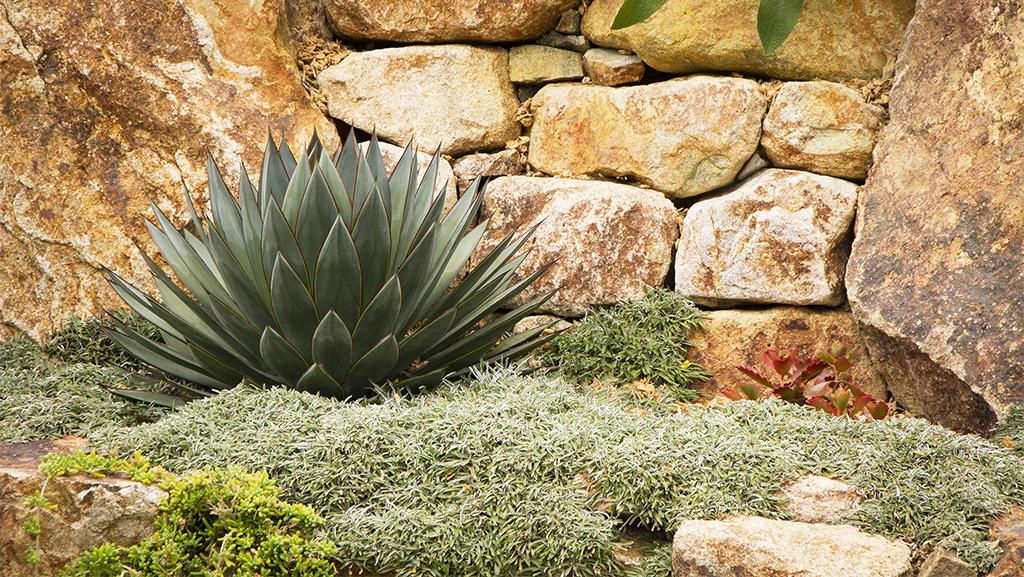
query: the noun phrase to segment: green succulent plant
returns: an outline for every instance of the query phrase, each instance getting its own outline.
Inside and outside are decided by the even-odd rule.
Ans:
[[[415,149],[410,145],[389,175],[375,137],[364,153],[352,134],[332,159],[315,136],[297,159],[284,140],[279,147],[269,138],[257,188],[241,166],[237,199],[231,195],[212,157],[207,160],[211,218],[202,219],[186,191],[192,226],[180,231],[156,205],[147,227],[156,246],[181,286],[142,250],[161,298],[156,300],[109,270],[110,284],[131,309],[157,327],[162,339],[151,339],[112,317],[110,335],[124,348],[152,367],[195,384],[178,386],[183,393],[206,396],[245,380],[266,384],[278,384],[337,398],[366,396],[386,382],[410,391],[437,384],[447,375],[485,361],[517,357],[544,342],[543,327],[510,337],[514,324],[540,307],[551,295],[540,296],[508,312],[494,313],[543,274],[547,266],[519,279],[516,274],[526,255],[520,250],[534,231],[509,235],[471,268],[466,268],[485,231],[486,222],[472,226],[482,199],[479,178],[445,215],[443,194],[435,195],[439,152],[419,179]],[[164,404],[181,403],[174,395],[134,392],[133,398]]]

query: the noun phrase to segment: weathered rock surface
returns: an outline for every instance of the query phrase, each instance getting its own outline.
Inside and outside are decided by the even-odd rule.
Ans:
[[[0,8],[0,259],[0,334],[20,329],[38,337],[71,313],[90,317],[120,303],[101,276],[103,266],[147,287],[150,274],[132,246],[135,240],[152,250],[141,218],[152,201],[179,222],[184,218],[183,183],[196,193],[205,190],[205,154],[208,149],[230,175],[241,156],[252,171],[258,168],[268,130],[302,146],[316,127],[332,146],[338,139],[331,122],[306,102],[295,63],[280,33],[282,2],[271,1],[260,4],[231,0],[169,2],[156,0],[104,3],[76,0],[57,3],[34,0],[4,0]]]
[[[719,389],[749,381],[735,366],[745,364],[760,367],[762,363],[762,353],[769,348],[784,350],[797,349],[809,354],[824,352],[834,343],[864,349],[858,327],[848,311],[782,306],[760,310],[721,310],[708,312],[705,322],[706,330],[694,332],[688,358],[710,370],[714,377],[697,387],[708,397],[712,397]],[[873,369],[871,361],[863,360],[853,364],[851,375],[856,383],[879,400],[887,398],[885,384]]]
[[[466,191],[476,177],[486,177],[520,175],[524,174],[526,169],[526,157],[516,149],[508,149],[497,153],[479,153],[465,156],[456,160],[453,164],[454,172],[458,180],[458,189],[460,194]]]
[[[1024,125],[1021,121],[1024,93],[1008,88],[1024,83],[1024,25],[1016,2],[989,0],[968,3],[922,0],[908,32],[897,68],[896,84],[891,94],[891,122],[882,132],[875,153],[875,164],[861,192],[856,236],[847,274],[847,287],[854,316],[869,328],[871,355],[883,371],[894,397],[913,413],[961,430],[985,430],[994,423],[994,413],[1024,399],[1024,193]]]
[[[636,87],[614,88],[590,85],[547,85],[534,97],[532,107],[534,116],[529,153],[530,164],[539,171],[556,176],[593,176],[628,177],[674,197],[692,196],[729,184],[757,148],[766,101],[757,83],[747,79],[698,76]]]
[[[440,158],[438,166],[437,180],[435,184],[435,198],[442,193],[445,195],[444,206],[445,211],[451,208],[458,200],[457,180],[451,164],[446,159]],[[378,142],[385,168],[389,173],[394,170],[404,153],[404,148],[384,142]],[[421,179],[431,163],[433,155],[425,152],[417,151],[417,166],[418,174]],[[360,146],[364,153],[369,147],[369,142],[364,142]]]
[[[805,476],[783,488],[782,495],[786,500],[786,509],[794,521],[805,523],[836,523],[859,506],[866,499],[863,491],[843,481],[819,476]]]
[[[731,191],[714,198],[697,202],[688,210],[682,225],[676,260],[675,290],[696,302],[715,307],[741,302],[835,306],[843,301],[843,276],[848,249],[847,243],[857,200],[857,186],[847,181],[809,173],[779,169],[769,169],[760,172]]]
[[[560,33],[573,35],[580,34],[582,23],[582,13],[577,9],[570,9],[562,13],[555,27],[555,31]]]
[[[670,0],[646,21],[621,30],[611,31],[611,24],[623,0],[595,0],[586,11],[582,31],[596,45],[633,50],[651,67],[664,72],[681,73],[710,70],[745,72],[781,79],[824,79],[828,80],[867,79],[879,77],[889,57],[886,47],[899,39],[914,10],[915,0],[851,0],[841,4],[807,3],[789,39],[773,55],[764,54],[757,32],[756,16],[759,3],[752,0]]]
[[[911,551],[905,544],[862,532],[853,526],[814,524],[772,520],[754,517],[738,517],[720,521],[685,521],[673,537],[673,576],[678,577],[697,575],[705,577],[822,577],[907,577],[911,574]]]
[[[432,151],[440,144],[443,153],[455,155],[504,147],[506,142],[519,136],[519,126],[514,117],[519,105],[509,76],[507,50],[461,45],[414,46],[376,50],[352,54],[339,64],[326,69],[318,77],[319,84],[328,101],[329,112],[334,117],[367,132],[377,131],[378,136],[393,143],[403,145],[414,138],[419,149]]]
[[[564,316],[579,316],[586,312],[590,305],[610,303],[643,296],[648,288],[662,285],[671,261],[671,250],[677,234],[677,217],[673,204],[658,192],[608,182],[513,176],[495,179],[488,186],[481,217],[489,220],[488,231],[473,259],[477,261],[513,230],[523,231],[541,222],[534,236],[524,248],[532,250],[518,273],[524,277],[553,259],[559,261],[529,288],[510,303],[513,307],[555,289],[560,289],[541,311]]]
[[[44,480],[38,469],[40,458],[47,453],[68,448],[66,443],[38,442],[29,444],[0,445],[0,558],[4,577],[35,577],[39,575],[55,575],[63,566],[88,550],[107,542],[125,546],[135,544],[152,534],[154,517],[165,493],[158,488],[117,477],[96,478],[87,476],[58,477],[47,481],[44,495],[56,508],[40,512],[39,564],[28,564],[26,554],[35,543],[22,526],[36,515],[36,511],[26,506],[26,500],[39,492]]]
[[[988,577],[1020,577],[1024,572],[1024,509],[1016,508],[1010,512],[996,520],[992,526],[991,537],[998,542],[1003,551],[1003,556],[997,564],[988,575]]]
[[[539,45],[524,45],[512,47],[509,52],[509,74],[511,81],[515,84],[539,84],[559,81],[578,80],[584,76],[582,57],[579,53],[565,49]]]
[[[581,53],[586,52],[591,46],[589,42],[584,36],[580,35],[563,34],[553,31],[545,34],[537,39],[537,44],[574,51]]]
[[[513,328],[513,334],[520,334],[543,326],[552,325],[548,330],[555,331],[560,331],[572,327],[569,322],[552,315],[533,315],[525,318],[518,322]]]
[[[348,39],[417,43],[422,42],[481,42],[485,43],[518,42],[534,39],[555,27],[564,11],[577,5],[579,0],[507,0],[499,2],[475,0],[324,0],[328,21],[338,36]]]
[[[327,23],[324,5],[320,0],[306,1],[290,1],[284,0],[284,7],[290,35],[294,43],[300,43],[321,40],[330,40],[334,37]]]
[[[638,82],[643,79],[646,71],[646,66],[641,59],[634,54],[624,54],[619,51],[605,48],[592,48],[585,53],[583,59],[584,68],[587,75],[595,84],[606,86],[616,86]]]
[[[753,153],[750,159],[746,162],[737,175],[736,180],[741,181],[745,180],[762,169],[770,167],[770,163],[766,160],[760,151]]]
[[[841,84],[822,81],[785,83],[777,94],[764,121],[761,144],[773,165],[784,168],[794,168],[837,177],[863,180],[867,176],[878,131],[881,127],[884,113],[881,107],[867,103],[860,92]]]
[[[977,577],[978,573],[973,567],[962,560],[954,553],[940,546],[929,555],[922,564],[917,577]]]

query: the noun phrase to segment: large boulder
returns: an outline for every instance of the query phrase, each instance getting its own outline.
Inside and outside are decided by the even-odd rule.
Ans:
[[[539,171],[558,176],[593,176],[628,177],[674,197],[688,197],[728,185],[756,150],[767,100],[757,83],[749,79],[697,76],[636,87],[615,88],[581,84],[554,85],[543,88],[532,100],[533,121],[529,153],[530,164]]]
[[[710,199],[698,201],[689,208],[682,224],[675,269],[675,290],[698,303],[713,307],[722,307],[737,303],[759,303],[836,306],[843,302],[843,276],[848,250],[848,241],[857,199],[857,185],[844,180],[792,170],[770,169],[761,171],[732,190]]]
[[[520,105],[509,77],[508,51],[500,48],[473,47],[465,45],[393,47],[352,54],[340,63],[324,70],[318,77],[319,86],[327,99],[330,115],[340,120],[396,144],[404,145],[412,139],[421,150],[432,151],[440,145],[442,152],[451,155],[504,148],[506,143],[519,137],[519,126],[515,116]]]
[[[912,573],[910,548],[905,544],[866,533],[852,526],[817,524],[773,520],[755,517],[737,517],[719,521],[684,521],[676,532],[673,543],[672,568],[674,577],[737,577],[909,577]]]
[[[875,164],[861,193],[855,239],[847,276],[847,287],[854,316],[867,327],[868,344],[896,399],[914,413],[956,429],[986,430],[1007,405],[1024,401],[1024,139],[1024,93],[1014,87],[1024,84],[1024,19],[1019,17],[1019,3],[1008,0],[955,1],[921,0],[898,61],[896,81],[891,97],[891,122],[882,132],[875,153]]]
[[[611,30],[611,23],[624,0],[594,0],[585,14],[583,25],[584,34],[597,45],[632,50],[651,67],[664,72],[679,73],[712,70],[743,72],[783,79],[818,79],[835,80],[879,78],[889,57],[887,47],[899,38],[914,11],[915,0],[850,0],[842,2],[807,2],[792,34],[778,50],[769,56],[764,53],[758,36],[756,19],[759,2],[755,0],[670,0],[652,16],[643,22],[621,30]]]
[[[80,446],[80,442],[57,441],[7,445],[0,445],[0,557],[5,577],[36,577],[40,575],[55,575],[62,567],[88,550],[108,542],[124,546],[137,544],[152,534],[158,506],[166,495],[161,489],[118,477],[95,477],[83,475],[46,479],[38,470],[41,457],[50,452],[59,452]],[[24,524],[39,515],[38,563],[28,562],[28,551],[36,545],[36,540],[25,531]],[[27,505],[28,498],[38,495],[45,482],[44,496],[54,507],[41,511]]]
[[[712,396],[722,388],[750,381],[736,367],[743,364],[762,367],[762,353],[771,348],[783,350],[797,349],[807,354],[825,353],[833,344],[841,344],[863,350],[864,346],[857,324],[848,311],[786,306],[763,309],[733,309],[708,312],[704,322],[706,330],[693,333],[688,359],[708,369],[714,377],[698,386],[706,396]],[[853,364],[851,375],[855,383],[880,400],[887,397],[885,385],[867,358]]]
[[[20,330],[39,336],[70,314],[95,315],[119,302],[102,277],[104,266],[146,286],[150,275],[132,245],[138,241],[151,250],[142,217],[154,202],[180,223],[186,218],[182,185],[200,193],[205,189],[205,156],[208,149],[230,174],[241,157],[250,169],[257,169],[268,130],[303,147],[315,128],[333,145],[338,137],[330,121],[307,103],[293,57],[278,37],[282,1],[253,5],[248,1],[136,0],[108,3],[74,0],[56,3],[40,0],[4,0],[0,19],[0,239],[0,334]]]
[[[658,192],[609,182],[515,176],[497,178],[488,185],[481,217],[489,220],[487,232],[474,257],[477,262],[509,233],[540,226],[524,249],[530,251],[519,273],[521,277],[530,274],[546,263],[557,260],[554,266],[525,291],[510,302],[514,307],[555,289],[557,294],[540,310],[563,316],[580,316],[592,305],[605,304],[642,297],[648,289],[662,285],[669,268],[672,248],[677,236],[677,216],[672,203]]]
[[[871,165],[873,148],[885,114],[881,107],[867,103],[860,92],[842,84],[821,81],[785,83],[776,96],[764,120],[761,145],[774,166],[799,169],[836,177],[864,180]]]
[[[555,27],[563,12],[578,5],[578,0],[505,0],[498,2],[487,0],[324,0],[328,20],[335,33],[346,39],[415,43],[422,42],[519,42],[536,38]]]

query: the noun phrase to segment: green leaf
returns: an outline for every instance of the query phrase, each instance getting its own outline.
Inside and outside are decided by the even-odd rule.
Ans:
[[[427,373],[418,375],[401,380],[400,384],[402,388],[412,393],[416,393],[424,389],[434,387],[441,383],[448,372],[446,369],[438,369]]]
[[[393,335],[388,335],[355,363],[349,375],[344,384],[347,393],[353,396],[359,396],[365,394],[368,387],[374,384],[381,384],[388,379],[389,375],[394,371],[399,352],[397,342]]]
[[[295,228],[295,233],[299,247],[306,263],[314,263],[318,256],[329,232],[339,214],[339,211],[327,182],[319,167],[315,167],[310,177],[303,198]]]
[[[351,236],[358,253],[362,277],[361,303],[368,303],[380,290],[386,281],[390,255],[390,233],[388,216],[380,195],[375,189],[366,201],[366,205],[358,216]]]
[[[354,327],[361,309],[362,274],[357,250],[344,222],[338,217],[327,238],[317,261],[314,277],[314,292],[317,309],[323,314],[329,311],[335,311],[347,326]]]
[[[359,356],[366,352],[386,335],[394,332],[402,301],[402,291],[399,279],[396,275],[390,279],[373,299],[369,302],[352,333],[353,349],[354,355]]]
[[[765,54],[772,54],[784,43],[796,25],[801,12],[804,0],[761,0],[758,11],[757,24],[758,32]]]
[[[319,319],[312,297],[293,269],[288,264],[283,257],[279,255],[274,266],[271,283],[271,299],[277,324],[283,335],[297,350],[305,361],[312,356],[311,341]]]
[[[378,140],[376,134],[373,134],[370,141],[365,154],[365,158],[373,176],[377,190],[383,200],[383,205],[388,211],[389,217],[392,204],[389,177],[380,149]]]
[[[611,26],[611,30],[617,30],[634,25],[648,18],[664,5],[667,0],[625,0],[616,15]]]
[[[287,177],[290,179],[297,165],[297,162],[287,142],[282,138],[281,146],[279,148],[280,157],[286,172]]]
[[[391,206],[392,259],[400,261],[405,255],[399,253],[400,237],[405,217],[405,212],[408,196],[416,191],[417,165],[417,153],[410,142],[405,150],[389,179]]]
[[[400,343],[400,353],[398,364],[405,366],[428,355],[432,351],[445,344],[442,338],[450,329],[454,321],[456,310],[450,309],[442,315],[404,338]]]
[[[334,311],[329,311],[317,328],[313,337],[313,358],[316,363],[323,366],[336,380],[342,380],[352,367],[352,339],[349,331],[342,320]]]
[[[268,132],[268,138],[263,159],[259,188],[260,193],[259,204],[261,210],[265,210],[272,198],[279,203],[283,200],[289,179],[281,155],[272,138]]]
[[[300,277],[308,277],[307,268],[293,231],[290,227],[276,200],[271,199],[264,213],[264,227],[262,233],[261,244],[262,260],[264,273],[269,283],[275,262],[279,254],[283,255],[285,259]]]
[[[296,389],[325,396],[340,398],[344,396],[344,389],[320,364],[314,364],[306,371],[296,384]]]
[[[135,356],[152,366],[164,372],[211,388],[220,389],[231,385],[209,376],[195,360],[187,358],[167,346],[150,340],[124,326],[120,321],[115,321],[115,329],[108,333],[112,339]]]
[[[260,351],[269,368],[284,382],[296,383],[309,368],[309,364],[289,342],[271,327],[265,327],[260,343]]]

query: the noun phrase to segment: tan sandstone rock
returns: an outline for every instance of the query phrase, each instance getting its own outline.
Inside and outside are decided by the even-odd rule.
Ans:
[[[578,80],[584,76],[583,63],[581,55],[573,51],[549,46],[535,45],[513,46],[509,52],[509,73],[511,81],[516,84],[539,84],[559,81]]]
[[[843,302],[842,286],[848,239],[857,200],[857,186],[847,181],[809,173],[779,169],[768,169],[758,173],[729,192],[694,204],[687,212],[682,225],[676,259],[675,290],[698,303],[716,307],[738,302],[835,306]]]
[[[704,322],[706,330],[693,332],[688,358],[710,370],[714,377],[697,387],[709,398],[725,387],[733,387],[749,380],[735,367],[743,364],[762,367],[762,353],[769,348],[783,350],[798,349],[807,354],[826,352],[834,344],[841,344],[859,349],[863,354],[864,348],[857,324],[849,311],[820,309],[805,307],[778,306],[760,310],[720,310],[708,312]],[[851,375],[855,382],[867,392],[879,399],[887,398],[886,387],[880,376],[873,370],[871,362],[862,356],[862,360],[853,364]]]
[[[945,548],[940,546],[933,551],[925,560],[922,564],[919,572],[918,577],[977,577],[978,573],[975,568],[962,560],[953,552]]]
[[[380,138],[402,145],[414,139],[418,148],[432,152],[439,144],[443,153],[452,155],[501,148],[519,136],[519,125],[514,118],[519,105],[509,76],[507,51],[500,48],[474,47],[463,45],[414,46],[376,50],[352,54],[339,64],[326,69],[317,77],[321,88],[327,98],[329,111],[332,116],[364,131],[377,133]]]
[[[482,219],[489,219],[488,230],[474,258],[476,262],[509,233],[516,230],[522,231],[540,223],[536,233],[524,248],[531,250],[519,273],[523,277],[553,259],[559,261],[534,284],[510,303],[513,307],[555,289],[560,289],[541,311],[564,316],[580,316],[592,305],[607,304],[643,296],[648,289],[662,284],[669,268],[672,246],[677,235],[676,212],[671,202],[658,192],[608,182],[512,176],[495,179],[488,187],[482,211]]]
[[[555,27],[564,11],[577,5],[577,0],[324,0],[328,21],[339,37],[350,39],[413,43],[424,42],[481,42],[485,43],[518,42],[534,39]]]
[[[746,79],[697,76],[642,86],[617,88],[588,85],[554,85],[544,87],[532,100],[534,120],[530,135],[529,162],[535,169],[555,176],[585,176],[628,177],[677,198],[692,196],[729,184],[757,148],[766,101],[757,83]]]
[[[680,74],[709,70],[744,72],[782,79],[824,79],[828,80],[867,79],[880,77],[888,58],[887,47],[899,39],[914,10],[915,0],[849,0],[841,3],[807,2],[796,26],[787,41],[772,55],[764,54],[757,32],[756,16],[759,4],[757,0],[670,0],[645,22],[617,31],[611,30],[611,24],[623,0],[594,0],[585,13],[582,32],[596,45],[633,50],[651,67],[661,71]]]
[[[794,521],[805,523],[836,523],[855,509],[864,501],[865,495],[863,491],[843,481],[819,476],[810,475],[801,478],[783,488],[782,495],[786,501],[786,510]]]
[[[986,431],[1009,404],[1024,402],[1024,146],[1024,92],[1014,88],[1024,83],[1024,20],[1018,17],[1019,3],[1006,0],[968,2],[922,0],[903,45],[890,104],[891,123],[883,130],[875,151],[875,164],[861,192],[855,240],[846,280],[854,317],[870,328],[868,343],[897,401],[915,414],[961,430]]]
[[[624,54],[620,51],[603,48],[594,48],[587,51],[583,57],[583,62],[586,73],[593,83],[605,86],[616,86],[638,82],[644,78],[646,67],[642,60],[634,54]]]
[[[38,470],[40,458],[51,451],[59,451],[69,448],[69,443],[58,441],[8,445],[0,445],[0,564],[4,577],[36,577],[40,575],[55,575],[63,566],[88,550],[107,542],[125,546],[136,544],[151,535],[158,506],[166,495],[161,489],[117,477],[97,478],[83,475],[53,478],[46,482],[44,496],[56,508],[40,512],[39,564],[28,564],[26,554],[35,543],[22,526],[36,516],[37,512],[26,505],[27,499],[38,494],[45,478]],[[81,445],[71,442],[70,447]]]
[[[567,34],[571,35],[580,34],[582,23],[582,13],[577,9],[570,9],[562,13],[555,27],[555,31],[563,34]]]
[[[513,328],[512,334],[519,334],[542,327],[550,325],[549,331],[561,331],[571,327],[571,323],[556,316],[548,315],[533,315],[525,318],[518,322]]]
[[[435,185],[434,198],[441,194],[445,194],[444,211],[448,210],[458,201],[457,181],[451,164],[443,158],[439,159],[437,178]],[[390,173],[397,165],[405,151],[404,148],[384,142],[378,142],[385,168]],[[417,164],[418,176],[421,180],[432,160],[433,155],[425,152],[417,151]],[[369,149],[369,142],[364,142],[360,146],[364,153]]]
[[[479,153],[465,156],[458,159],[452,165],[458,181],[458,187],[460,194],[465,192],[477,177],[485,177],[520,175],[525,174],[526,166],[526,156],[513,148],[495,153]]]
[[[990,535],[999,545],[1003,552],[1003,556],[987,577],[1020,577],[1024,572],[1024,509],[1017,507],[994,521],[991,528]]]
[[[777,94],[764,121],[761,144],[772,164],[779,167],[800,169],[836,177],[862,180],[867,176],[878,131],[881,127],[884,113],[881,107],[867,103],[860,92],[841,84],[822,81],[785,83]]]
[[[141,218],[154,202],[178,222],[184,222],[183,183],[198,194],[205,189],[205,153],[210,150],[229,176],[235,171],[240,155],[252,172],[257,171],[268,130],[302,147],[316,127],[332,147],[338,140],[332,123],[306,102],[296,65],[280,31],[283,1],[254,4],[236,0],[127,0],[120,2],[5,0],[0,8],[0,223],[0,334],[20,330],[39,337],[69,315],[93,316],[120,303],[100,274],[104,266],[143,286],[150,286],[150,273],[132,246],[135,241],[152,250]]]
[[[912,574],[910,549],[907,545],[863,532],[853,526],[816,524],[772,520],[754,517],[737,517],[719,521],[684,521],[674,536],[672,569],[674,577],[688,577],[696,575],[703,577],[849,577],[908,577]]]

